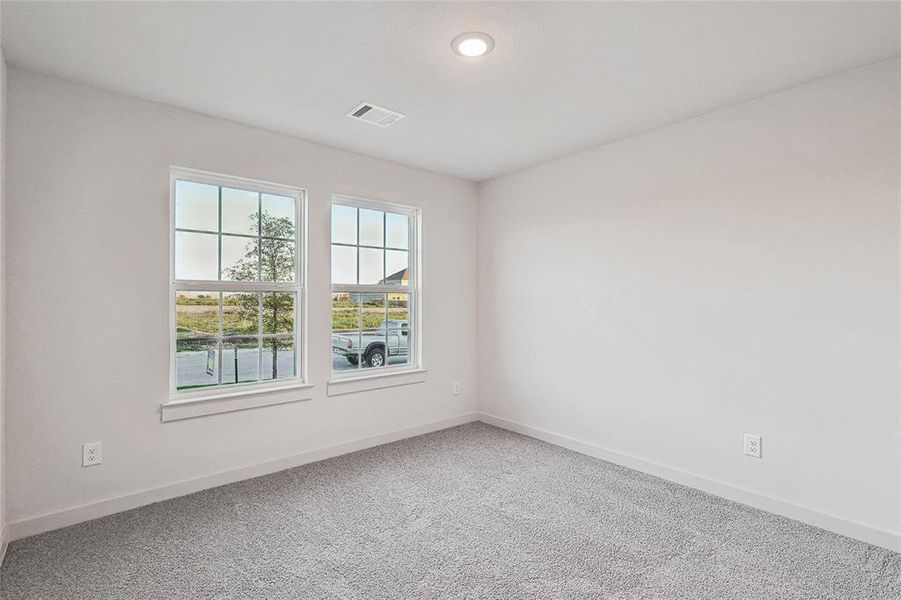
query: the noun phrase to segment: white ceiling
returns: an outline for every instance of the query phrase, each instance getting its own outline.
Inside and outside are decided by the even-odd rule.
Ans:
[[[476,181],[752,98],[834,72],[899,55],[899,3],[676,3],[254,3],[2,2],[2,46],[10,64],[392,160]],[[345,113],[364,99],[407,114],[407,119],[385,130],[346,118]],[[475,30],[487,32],[497,40],[494,52],[480,60],[465,60],[451,52],[450,42],[458,33]]]

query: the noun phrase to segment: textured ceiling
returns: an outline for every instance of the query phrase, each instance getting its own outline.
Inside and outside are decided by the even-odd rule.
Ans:
[[[2,45],[10,64],[404,163],[476,181],[782,89],[811,79],[899,54],[899,3],[733,2],[711,3],[254,3],[2,2]],[[494,52],[479,60],[465,60],[451,52],[450,40],[462,31],[487,31],[497,40]],[[364,99],[408,115],[395,127],[383,129],[347,119],[344,114]]]

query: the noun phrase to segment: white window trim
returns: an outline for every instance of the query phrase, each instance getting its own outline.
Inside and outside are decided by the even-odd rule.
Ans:
[[[380,389],[425,382],[427,373],[427,369],[406,368],[385,372],[380,372],[361,376],[337,378],[328,382],[327,391],[327,396],[333,396]]]
[[[169,206],[170,214],[169,230],[170,280],[168,301],[170,309],[169,329],[170,339],[169,397],[161,406],[161,419],[165,421],[308,399],[312,398],[312,385],[308,382],[307,289],[306,270],[307,242],[307,191],[302,188],[182,167],[170,166]],[[175,280],[175,182],[179,179],[218,186],[293,197],[296,203],[295,282],[290,283]],[[177,290],[212,291],[220,291],[261,291],[282,290],[296,293],[295,308],[295,377],[275,380],[211,386],[204,388],[178,391],[176,387],[176,307],[174,299]],[[289,397],[258,397],[251,400],[241,400],[242,397],[289,391],[294,391]]]
[[[161,405],[161,420],[165,422],[222,413],[307,400],[312,399],[314,386],[310,384],[296,383],[278,386],[271,383],[267,383],[262,386],[254,384],[248,384],[239,390],[230,390],[217,394],[206,394],[194,397],[171,400]]]
[[[409,262],[410,284],[407,288],[385,285],[361,285],[331,284],[330,294],[336,292],[368,292],[401,293],[406,291],[410,294],[412,307],[409,312],[412,347],[408,352],[410,360],[407,365],[389,366],[368,370],[360,369],[344,372],[337,372],[330,368],[331,378],[327,386],[329,396],[420,382],[424,381],[427,370],[423,367],[422,354],[422,311],[423,299],[421,269],[422,250],[421,245],[421,230],[422,210],[417,207],[344,194],[332,194],[332,204],[404,214],[410,218]],[[331,265],[332,231],[331,223],[332,213],[330,204],[329,215],[329,265]],[[328,356],[332,354],[331,326],[328,341]]]

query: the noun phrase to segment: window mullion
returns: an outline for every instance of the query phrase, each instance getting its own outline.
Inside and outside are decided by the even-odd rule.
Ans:
[[[389,358],[390,354],[389,347],[389,333],[390,329],[388,320],[389,316],[388,304],[389,300],[388,293],[382,294],[384,305],[384,313],[383,315],[384,331],[385,357],[383,366],[387,367],[389,364]]]
[[[360,211],[358,207],[356,210],[356,279],[356,283],[359,284],[360,280]]]
[[[332,291],[348,293],[354,292],[359,293],[391,293],[395,292],[402,293],[406,293],[410,291],[411,287],[385,285],[367,284],[354,285],[346,284],[332,286]]]
[[[364,328],[363,309],[362,311],[363,303],[363,295],[361,293],[357,295],[358,301],[358,327],[357,334],[358,338],[357,347],[357,368],[358,370],[362,368],[362,332]]]
[[[223,311],[224,293],[220,292],[218,294],[219,301],[218,312],[218,325],[217,348],[218,366],[217,385],[222,385],[223,381],[222,373],[224,360],[223,359],[223,323]]]
[[[263,363],[262,359],[263,345],[262,347],[263,333],[263,291],[257,294],[258,298],[258,372],[259,381],[263,381],[263,374],[262,369]]]
[[[212,231],[208,230],[187,228],[182,228],[176,227],[175,230],[176,232],[189,233],[195,233],[213,235],[218,235],[218,231]]]
[[[262,282],[262,220],[263,216],[262,209],[262,194],[258,192],[258,221],[257,244],[258,275],[257,280]]]
[[[303,288],[294,282],[288,283],[266,282],[247,282],[185,281],[177,280],[172,283],[178,291],[209,291],[240,292],[249,293],[261,291],[301,292]]]
[[[217,256],[217,274],[218,280],[222,281],[222,212],[223,214],[222,205],[222,188],[218,186],[218,226],[217,239],[218,243]]]

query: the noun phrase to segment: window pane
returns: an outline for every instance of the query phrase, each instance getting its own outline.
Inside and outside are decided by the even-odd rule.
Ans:
[[[403,286],[409,285],[408,260],[408,251],[386,250],[386,275],[385,284]]]
[[[361,333],[361,338],[362,368],[378,368],[386,366],[387,357],[386,350],[386,336],[387,330],[383,328],[376,328],[372,329],[364,329]]]
[[[389,354],[388,359],[388,365],[401,365],[409,363],[409,346],[410,338],[409,315],[409,294],[388,293],[388,309],[387,334]]]
[[[187,181],[177,180],[175,186],[175,227],[181,229],[192,229],[218,232],[218,217],[219,203],[217,186],[203,184]]]
[[[275,338],[264,338],[262,360],[263,367],[262,380],[280,379],[294,377],[296,373],[295,346],[293,336],[280,336]]]
[[[279,239],[264,239],[260,240],[261,252],[261,281],[290,282],[295,280],[295,242]]]
[[[409,249],[409,216],[393,213],[386,213],[386,246],[392,248],[405,249]]]
[[[216,280],[218,268],[218,236],[214,234],[176,232],[175,249],[175,278],[183,280]]]
[[[218,367],[217,344],[216,340],[187,339],[176,341],[176,389],[186,389],[211,385],[216,385],[218,381]]]
[[[360,313],[360,295],[340,292],[332,294],[332,336],[333,370],[348,370],[358,368],[359,360],[360,336],[359,331],[361,326]]]
[[[372,329],[382,327],[386,317],[386,296],[382,293],[361,293],[362,311],[362,328],[367,329]]]
[[[360,344],[362,359],[361,368],[381,367],[385,365],[386,359],[386,331],[385,327],[386,311],[386,295],[379,293],[366,293],[361,295],[363,318],[363,327]]]
[[[357,245],[357,208],[333,204],[332,209],[332,242],[335,243]]]
[[[218,322],[219,316],[219,292],[197,292],[177,291],[176,296],[176,335],[178,339],[193,339],[206,338],[218,336],[219,326]]]
[[[296,215],[295,198],[268,194],[262,194],[262,210],[264,229],[263,235],[271,237],[278,237],[294,239],[295,235]]]
[[[259,327],[259,295],[255,293],[224,293],[222,304],[222,329],[223,335],[257,335]]]
[[[289,334],[294,332],[295,300],[295,294],[291,293],[263,293],[263,334]]]
[[[382,247],[384,244],[384,212],[372,210],[360,208],[359,213],[360,241],[360,246],[375,246]]]
[[[360,295],[355,293],[336,292],[332,294],[332,326],[333,332],[341,332],[353,330],[357,330],[361,328],[360,314]]]
[[[332,337],[333,351],[333,358],[332,369],[335,371],[342,371],[355,370],[359,368],[359,360],[360,334],[359,330],[333,333]]]
[[[388,328],[400,328],[409,326],[409,294],[403,293],[387,293],[388,301]]]
[[[227,235],[222,235],[222,281],[258,281],[258,258],[257,254],[259,243],[257,238],[242,237]]]
[[[332,275],[331,279],[333,284],[357,284],[357,248],[355,247],[332,245]]]
[[[222,231],[228,233],[258,235],[257,217],[259,208],[259,194],[252,192],[222,187]]]
[[[222,384],[232,384],[259,381],[259,343],[257,337],[245,337],[241,338],[227,338],[222,341]]]
[[[359,284],[378,284],[383,283],[384,277],[384,250],[379,250],[361,247],[359,250],[360,254],[359,263]]]

